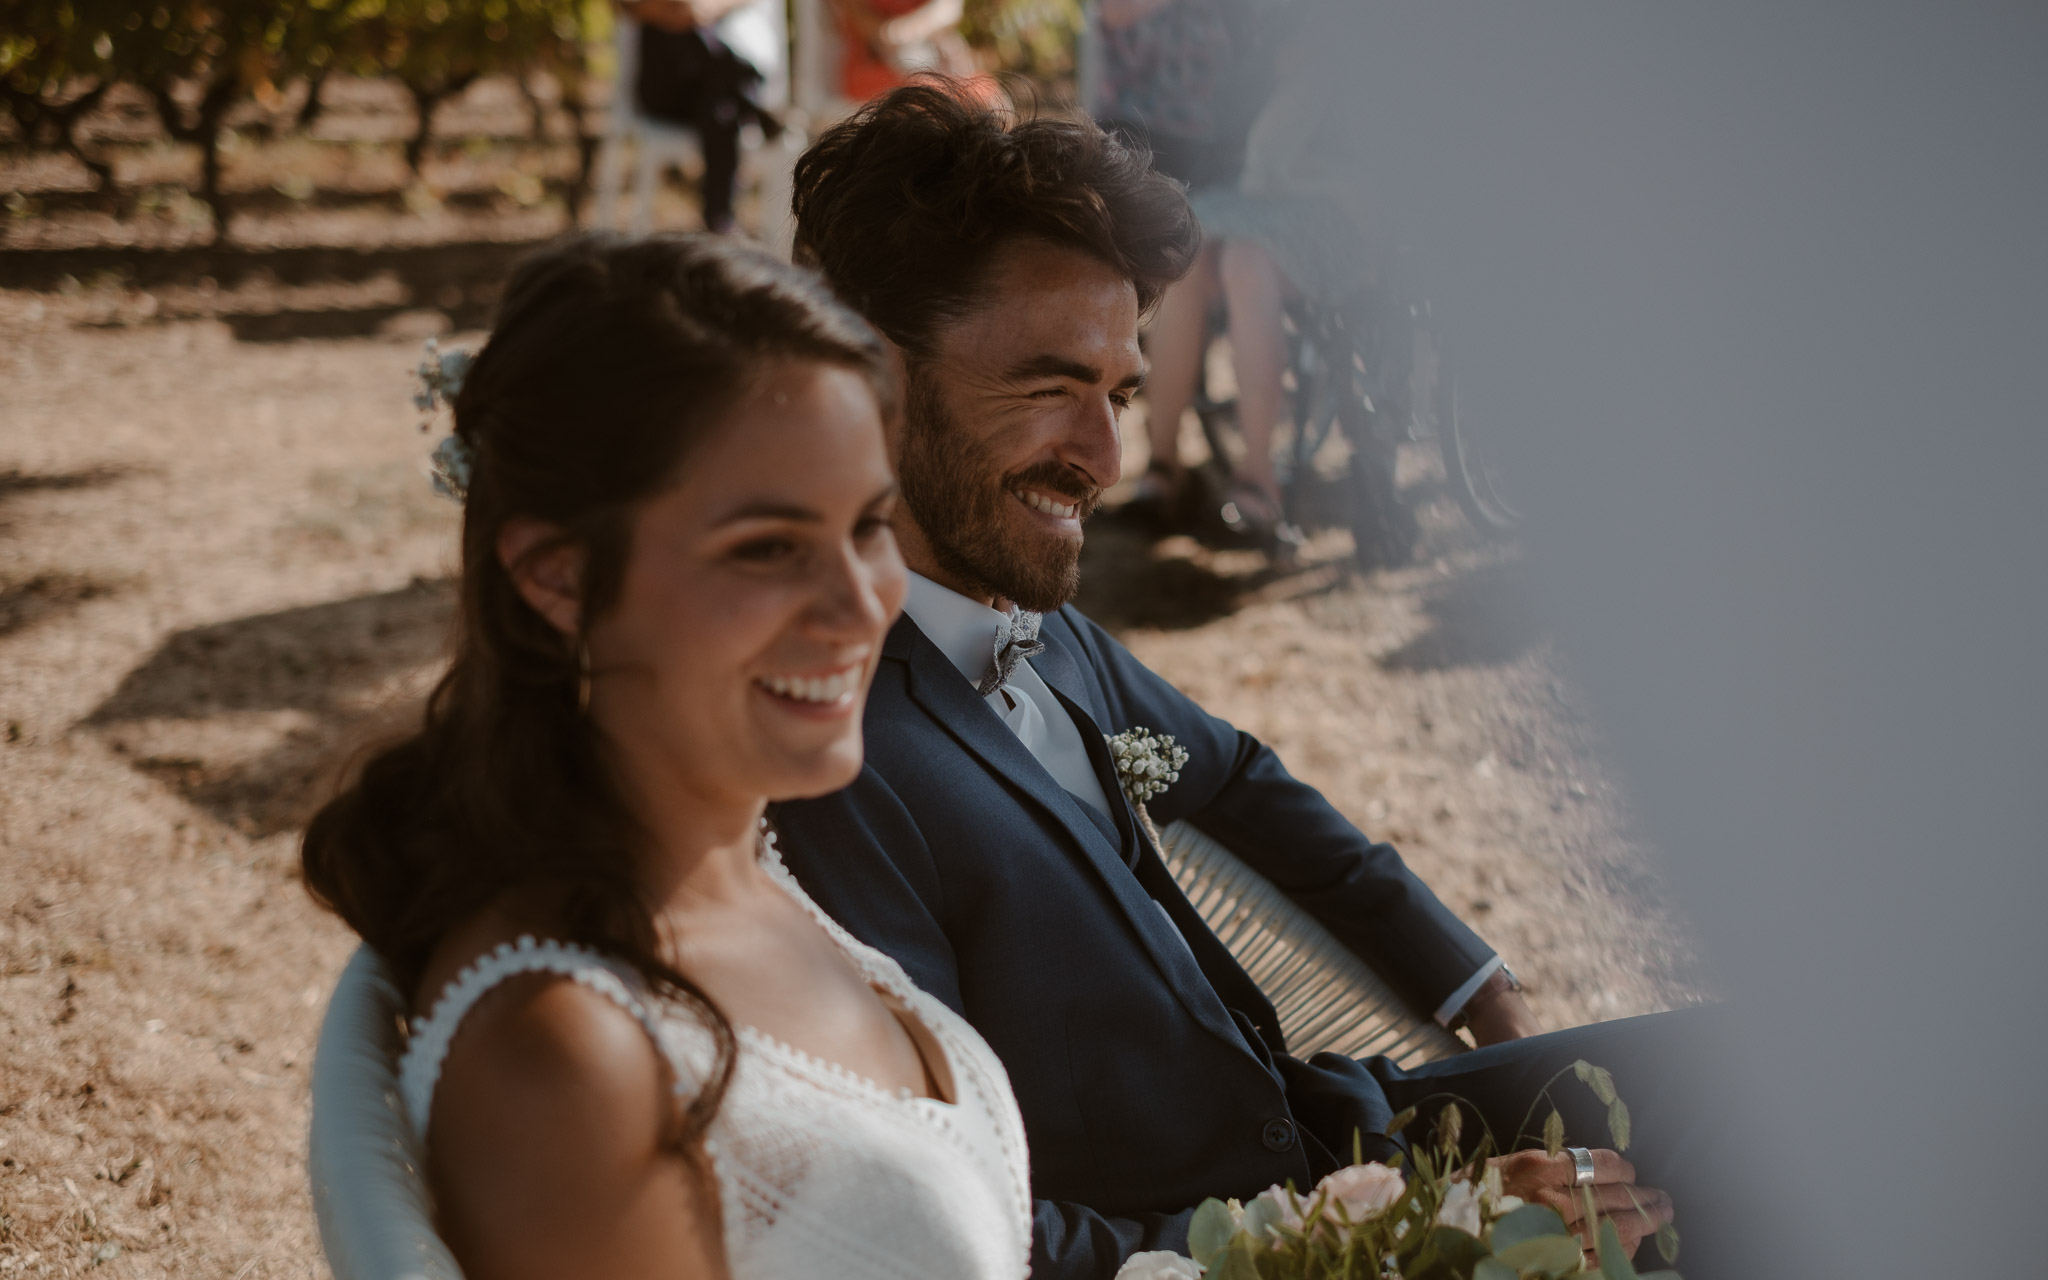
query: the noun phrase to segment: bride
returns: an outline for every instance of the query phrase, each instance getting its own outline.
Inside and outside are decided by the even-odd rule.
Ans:
[[[687,237],[630,243],[578,240],[530,259],[513,277],[492,334],[455,399],[457,475],[466,490],[458,646],[418,733],[376,756],[311,825],[303,847],[306,883],[386,959],[413,997],[400,1091],[426,1147],[440,1230],[472,1280],[534,1276],[906,1277],[967,1280],[1025,1275],[1032,1233],[1023,1129],[1001,1064],[968,1025],[820,913],[781,867],[761,816],[768,801],[836,791],[860,772],[862,700],[906,583],[888,521],[896,497],[881,434],[894,387],[875,335],[810,277],[729,239]]]

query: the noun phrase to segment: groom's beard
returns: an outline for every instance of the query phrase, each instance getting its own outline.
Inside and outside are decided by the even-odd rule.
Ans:
[[[913,368],[908,378],[903,445],[899,459],[899,484],[903,502],[921,530],[940,568],[971,594],[1004,598],[1034,612],[1053,612],[1078,591],[1081,542],[1033,529],[1022,519],[1021,503],[1011,494],[1019,487],[1035,487],[1079,503],[1083,520],[1099,503],[1101,489],[1085,484],[1069,469],[1047,461],[1007,474],[1000,472],[984,448],[957,427],[929,379]]]

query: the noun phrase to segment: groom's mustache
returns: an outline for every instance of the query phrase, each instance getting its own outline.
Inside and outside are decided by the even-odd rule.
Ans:
[[[1103,491],[1101,487],[1090,484],[1071,469],[1054,462],[1042,462],[1009,474],[1005,479],[1005,489],[1012,492],[1024,488],[1038,489],[1079,503],[1078,517],[1085,520],[1097,508]]]

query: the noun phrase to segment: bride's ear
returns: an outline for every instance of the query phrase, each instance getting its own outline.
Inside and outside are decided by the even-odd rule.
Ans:
[[[497,540],[497,555],[524,601],[564,635],[575,636],[579,631],[581,604],[580,584],[584,563],[584,549],[563,539],[560,527],[533,518],[515,517],[504,522]]]

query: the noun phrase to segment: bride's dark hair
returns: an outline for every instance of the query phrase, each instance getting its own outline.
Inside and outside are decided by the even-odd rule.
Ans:
[[[315,815],[302,844],[303,877],[314,898],[339,914],[390,966],[403,991],[414,992],[435,944],[452,928],[510,890],[539,886],[550,895],[560,935],[632,964],[651,984],[690,1005],[717,1036],[719,1068],[679,1117],[670,1141],[685,1146],[709,1124],[729,1080],[735,1044],[731,1024],[693,981],[662,958],[653,908],[636,886],[633,857],[644,835],[622,794],[602,737],[579,711],[580,636],[565,636],[524,601],[498,552],[507,519],[529,516],[562,530],[529,557],[569,543],[581,548],[580,617],[583,629],[617,603],[636,508],[669,485],[695,445],[720,422],[771,361],[793,358],[838,364],[865,375],[888,413],[894,385],[875,333],[810,274],[729,238],[686,236],[629,242],[584,237],[538,252],[514,270],[493,329],[454,402],[455,430],[472,455],[461,541],[460,610],[452,664],[428,699],[421,730],[367,759],[356,780]]]

